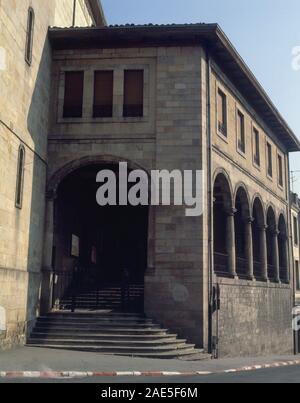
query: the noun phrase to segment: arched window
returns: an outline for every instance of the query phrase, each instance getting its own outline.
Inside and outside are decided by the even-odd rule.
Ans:
[[[25,155],[25,150],[23,146],[21,145],[19,149],[18,160],[17,174],[16,191],[16,200],[15,198],[16,207],[21,209],[22,207],[23,186],[24,173]]]
[[[249,204],[246,192],[242,186],[238,190],[236,195],[235,206],[236,211],[235,216],[235,240],[236,260],[236,264],[237,274],[242,276],[247,274],[248,265],[247,246],[248,248],[246,236],[247,228],[247,220],[251,216],[250,211]]]
[[[274,239],[277,235],[276,234],[277,225],[276,227],[276,220],[274,210],[270,206],[267,212],[267,229],[266,233],[267,241],[267,252],[268,272],[268,276],[269,280],[273,281],[275,280],[276,272],[275,250]]]
[[[265,235],[264,231],[265,227],[265,222],[263,206],[258,196],[253,203],[253,214],[252,212],[253,220],[252,229],[253,251],[253,255],[254,275],[257,280],[263,279],[264,275],[263,270],[263,265],[265,264],[264,259],[263,251],[265,240]]]
[[[288,264],[288,239],[287,235],[286,222],[284,216],[281,214],[279,218],[278,228],[279,232],[278,241],[279,256],[280,276],[280,280],[284,283],[288,283],[289,281]]]
[[[214,234],[214,268],[216,273],[221,275],[229,273],[229,262],[228,264],[229,253],[227,243],[227,221],[228,211],[232,205],[232,200],[230,188],[229,184],[224,174],[220,173],[216,178],[214,185],[214,207],[213,212]]]
[[[30,7],[28,11],[27,26],[26,44],[25,53],[25,59],[28,64],[31,65],[32,61],[32,53],[33,41],[34,27],[34,23],[35,17],[34,10]]]

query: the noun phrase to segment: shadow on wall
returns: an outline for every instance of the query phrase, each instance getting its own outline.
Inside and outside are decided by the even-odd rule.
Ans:
[[[27,124],[28,130],[34,143],[35,153],[31,161],[25,162],[25,181],[31,179],[32,183],[27,185],[23,190],[31,192],[30,214],[28,232],[29,237],[28,244],[28,263],[27,304],[26,308],[27,326],[27,335],[34,325],[36,317],[39,315],[41,290],[43,247],[45,212],[45,198],[46,188],[47,166],[46,160],[48,139],[51,83],[51,48],[47,37],[43,47],[42,54],[30,105],[27,118]]]

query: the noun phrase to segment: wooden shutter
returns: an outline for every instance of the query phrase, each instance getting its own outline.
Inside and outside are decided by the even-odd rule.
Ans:
[[[143,116],[143,111],[144,89],[144,74],[143,70],[126,70],[124,73],[124,117],[139,117]]]
[[[94,117],[113,117],[113,71],[96,71],[94,79]]]
[[[66,118],[73,117],[82,117],[83,95],[84,75],[84,71],[78,72],[65,72],[65,85],[64,108],[64,112],[63,116]]]

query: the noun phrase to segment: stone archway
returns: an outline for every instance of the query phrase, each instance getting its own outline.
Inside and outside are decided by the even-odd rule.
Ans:
[[[251,226],[252,222],[250,210],[249,199],[245,187],[241,185],[237,187],[235,199],[235,214],[234,218],[235,224],[235,240],[236,262],[236,271],[239,276],[244,276],[253,275],[252,263],[252,239]]]
[[[267,210],[266,221],[267,219],[267,228],[266,232],[267,244],[267,251],[268,273],[268,277],[270,281],[274,281],[279,282],[279,262],[278,239],[278,230],[276,220],[275,209],[270,205]]]
[[[266,281],[268,277],[267,272],[267,256],[266,233],[266,221],[265,219],[263,203],[259,195],[256,195],[254,199],[252,210],[253,223],[252,226],[253,252],[253,257],[254,275],[257,280],[261,280]]]
[[[289,283],[289,279],[288,258],[288,239],[286,222],[285,218],[283,214],[280,214],[278,224],[278,228],[279,232],[278,237],[279,262],[280,277],[280,281],[284,283]]]
[[[231,187],[229,179],[225,171],[221,170],[216,173],[214,183],[213,197],[214,197],[213,221],[214,227],[214,265],[215,273],[221,275],[235,275],[234,228],[234,213]]]
[[[70,266],[71,258],[65,252],[62,259],[61,234],[61,224],[62,220],[61,207],[61,194],[63,186],[71,188],[82,176],[94,172],[99,168],[111,168],[116,167],[119,162],[128,162],[128,170],[140,169],[146,172],[146,170],[131,161],[127,161],[121,158],[109,156],[95,156],[93,157],[86,157],[69,163],[54,173],[48,182],[47,191],[47,202],[46,223],[43,274],[42,310],[47,311],[52,308],[54,303],[61,295],[68,286],[68,279],[66,278],[63,285],[57,285],[59,280],[57,272],[59,267],[65,268]],[[147,221],[143,231],[146,232],[146,245],[145,270],[143,275],[150,275],[154,273],[154,256],[155,240],[154,236],[155,214],[154,207],[147,207],[147,212],[142,213],[142,208],[138,211],[142,218],[147,214]],[[103,221],[107,222],[105,227],[109,229],[109,217],[113,218],[114,225],[116,226],[118,221],[124,224],[126,215],[134,218],[133,209],[128,208],[125,214],[116,208],[113,213],[107,209],[103,217]],[[122,259],[119,255],[123,256],[124,264],[132,264],[132,262],[126,262],[128,255],[125,245],[122,251],[113,251],[112,245],[107,241],[105,248],[110,250],[114,260]],[[80,237],[89,247],[82,247],[85,251],[85,258],[80,256],[81,262],[85,261],[89,264],[94,262],[88,261],[92,251],[92,242],[82,232]],[[129,242],[133,235],[134,231],[130,232],[128,222],[127,225],[127,232],[119,236],[119,240],[116,240],[116,228],[110,228],[110,235],[116,244],[120,243],[121,236]],[[145,218],[135,220],[135,226],[141,225],[141,221],[145,222]],[[75,229],[71,231],[76,239],[79,229]],[[70,240],[64,240],[65,244],[62,248],[66,249]],[[78,220],[78,213],[72,215]],[[86,233],[90,234],[91,226]],[[74,221],[74,218],[69,218],[70,222]],[[137,213],[138,209],[137,207],[134,212]],[[137,237],[137,244],[140,242]],[[61,290],[57,292],[59,286]],[[120,249],[120,245],[116,248]],[[114,264],[116,269],[116,261]]]

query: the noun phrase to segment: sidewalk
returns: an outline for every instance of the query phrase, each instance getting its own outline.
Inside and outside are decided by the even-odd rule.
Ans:
[[[109,376],[168,375],[206,375],[214,373],[246,371],[292,365],[300,365],[300,356],[286,356],[256,357],[200,361],[162,360],[113,356],[91,353],[60,350],[43,349],[27,347],[21,347],[10,351],[0,352],[0,377],[60,377]]]

